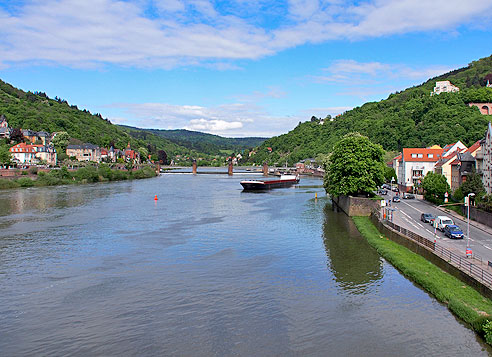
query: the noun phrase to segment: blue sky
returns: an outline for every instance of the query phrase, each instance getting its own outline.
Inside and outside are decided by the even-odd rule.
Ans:
[[[384,99],[391,93],[421,83],[431,77],[466,65],[472,61],[492,54],[492,0],[370,0],[366,1],[310,0],[273,1],[269,0],[239,0],[223,1],[199,0],[0,0],[0,79],[24,90],[43,91],[51,97],[57,96],[117,123],[147,128],[174,129],[186,128],[231,137],[279,135],[293,129],[299,121],[309,120],[311,116],[335,115],[369,101]]]

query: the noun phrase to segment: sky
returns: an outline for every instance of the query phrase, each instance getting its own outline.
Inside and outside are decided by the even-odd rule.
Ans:
[[[420,84],[428,79],[492,54],[492,0],[379,0],[357,1],[327,0],[236,0],[224,1],[202,0],[0,0],[0,79],[26,91],[38,91],[67,100],[71,104],[101,115],[114,123],[146,128],[195,130],[230,137],[262,136],[267,137],[284,134],[313,115],[319,117],[334,116],[369,101],[378,101],[397,91]]]

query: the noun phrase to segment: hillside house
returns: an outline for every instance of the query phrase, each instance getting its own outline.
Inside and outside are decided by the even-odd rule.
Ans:
[[[15,145],[9,149],[14,161],[23,164],[37,164],[43,161],[50,165],[55,166],[57,162],[57,156],[56,149],[52,146],[48,146],[37,144],[31,144],[22,143]]]
[[[398,171],[397,176],[399,189],[403,192],[411,192],[415,191],[422,181],[424,176],[429,172],[433,172],[434,170],[435,163],[441,159],[443,153],[443,149],[437,146],[430,148],[403,148],[402,156],[398,164]]]
[[[4,115],[0,115],[0,138],[10,138],[10,129],[7,121]]]
[[[459,91],[459,88],[450,83],[450,81],[437,81],[435,86],[431,95],[438,95],[442,93],[446,93],[457,92]]]
[[[101,162],[101,150],[98,146],[88,143],[80,145],[68,145],[66,151],[67,156],[71,157],[75,157],[77,161],[86,161]]]

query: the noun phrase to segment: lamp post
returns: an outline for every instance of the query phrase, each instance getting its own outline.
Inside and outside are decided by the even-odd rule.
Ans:
[[[394,177],[392,177],[391,180],[391,192],[393,192],[393,185]]]
[[[469,243],[469,237],[470,233],[469,229],[470,221],[470,197],[472,197],[476,195],[473,193],[469,193],[467,196],[466,200],[467,208],[467,237],[466,254],[467,258],[470,254],[471,257],[471,252],[469,248],[470,248]]]

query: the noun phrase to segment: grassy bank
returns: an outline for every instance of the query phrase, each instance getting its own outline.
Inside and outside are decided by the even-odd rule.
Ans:
[[[102,182],[149,178],[157,175],[151,167],[145,167],[135,171],[131,171],[112,169],[108,166],[104,164],[98,167],[90,166],[84,167],[72,172],[65,167],[58,169],[54,169],[49,172],[31,172],[32,175],[36,176],[36,180],[29,177],[22,177],[14,180],[0,179],[0,189],[16,188],[21,187],[48,186]]]
[[[382,256],[406,276],[418,284],[438,300],[443,303],[458,317],[467,323],[480,335],[485,338],[488,344],[492,345],[492,301],[454,277],[445,272],[422,257],[412,252],[406,248],[388,239],[381,234],[368,217],[352,217],[359,231],[378,252]]]

